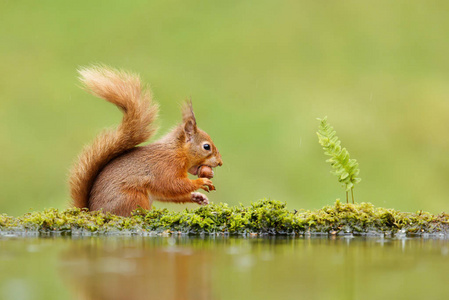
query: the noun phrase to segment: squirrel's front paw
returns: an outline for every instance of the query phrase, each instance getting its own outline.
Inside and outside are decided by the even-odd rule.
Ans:
[[[197,179],[199,187],[200,188],[208,192],[216,189],[211,180],[206,178],[201,178]]]
[[[199,204],[200,205],[207,205],[209,204],[209,200],[208,199],[205,195],[198,192],[194,192],[192,193],[191,194],[191,201]]]

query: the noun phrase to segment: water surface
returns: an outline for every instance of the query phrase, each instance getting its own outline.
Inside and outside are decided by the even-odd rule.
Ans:
[[[237,238],[223,237],[203,238],[181,237],[90,237],[76,238],[68,237],[26,238],[0,237],[0,299],[232,299],[377,299],[384,297],[391,299],[447,299],[449,292],[449,241],[442,239],[405,238],[398,239],[382,238],[312,237],[290,238]]]

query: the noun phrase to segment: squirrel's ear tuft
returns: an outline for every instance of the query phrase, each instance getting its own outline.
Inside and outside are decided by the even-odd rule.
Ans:
[[[190,100],[184,103],[182,110],[184,131],[186,136],[186,140],[189,141],[191,140],[193,136],[197,131],[197,126],[195,116],[193,112],[192,101]]]
[[[196,121],[195,116],[193,110],[192,103],[191,99],[190,99],[183,104],[182,111],[183,120],[184,124],[187,120],[192,119],[196,126]]]

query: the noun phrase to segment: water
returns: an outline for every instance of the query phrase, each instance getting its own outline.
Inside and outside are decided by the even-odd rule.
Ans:
[[[244,238],[140,237],[131,236],[127,237],[98,237],[72,238],[68,237],[26,238],[0,237],[0,299],[199,299],[413,299],[447,299],[449,292],[449,241],[444,239],[359,237],[355,238],[342,237],[262,238]]]

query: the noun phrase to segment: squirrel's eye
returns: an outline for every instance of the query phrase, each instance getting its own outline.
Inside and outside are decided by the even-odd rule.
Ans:
[[[208,151],[212,149],[211,148],[210,144],[207,144],[207,143],[203,145],[203,148]]]

